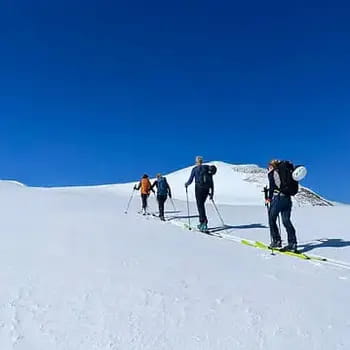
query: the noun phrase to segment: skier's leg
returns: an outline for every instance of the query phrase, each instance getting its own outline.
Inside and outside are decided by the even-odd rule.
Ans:
[[[161,202],[160,195],[157,195],[158,206],[159,216],[161,216]]]
[[[288,240],[288,245],[290,245],[297,244],[296,233],[295,229],[291,221],[291,219],[292,201],[290,197],[284,197],[282,200],[284,205],[281,213],[283,225],[285,226],[287,232]]]
[[[279,214],[280,212],[280,197],[276,197],[272,200],[271,205],[269,211],[269,218],[270,234],[272,238],[273,242],[270,243],[276,243],[281,242],[281,238],[278,227],[276,222]]]
[[[199,219],[200,223],[203,227],[204,224],[206,226],[208,222],[206,214],[205,206],[205,202],[208,196],[209,192],[209,190],[204,188],[202,188],[199,186],[197,186],[196,189],[196,194],[197,204],[199,215]]]
[[[167,200],[167,195],[163,196],[162,211],[162,215],[164,219],[165,204],[165,203]]]
[[[202,224],[203,204],[202,205],[201,194],[200,187],[196,185],[195,189],[195,193],[197,206],[199,216],[199,220],[200,224]]]
[[[147,208],[147,199],[148,195],[147,194],[143,194],[141,195],[142,199],[142,208],[145,212]]]
[[[207,218],[205,204],[207,199],[209,195],[209,189],[204,189],[202,194],[203,208],[203,221],[206,225],[208,224],[208,220]]]
[[[164,218],[164,206],[166,198],[165,196],[160,196],[160,195],[156,198],[158,198],[159,210],[159,216],[160,218]]]

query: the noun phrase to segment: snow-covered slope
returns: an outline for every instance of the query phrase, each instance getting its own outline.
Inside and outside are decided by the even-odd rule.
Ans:
[[[261,205],[264,201],[263,189],[267,182],[267,171],[255,165],[235,165],[223,162],[215,161],[210,163],[216,166],[218,170],[215,176],[215,198],[218,203],[233,205]],[[173,190],[175,198],[185,200],[186,196],[184,188],[184,184],[188,179],[193,167],[189,167],[167,175],[167,178]],[[316,206],[332,206],[333,204],[307,188],[301,186],[299,194],[295,198],[295,204],[299,206],[311,205]],[[117,189],[129,193],[132,188],[133,184],[126,184],[122,185],[117,185]],[[190,199],[194,201],[194,191],[193,186],[189,190]]]
[[[3,182],[0,188],[0,349],[37,350],[91,350],[147,350],[169,349],[190,350],[230,350],[234,349],[303,350],[346,350],[350,348],[349,296],[350,282],[350,270],[278,255],[273,256],[268,252],[248,247],[229,241],[185,230],[175,225],[187,220],[185,202],[176,200],[177,212],[167,202],[167,223],[137,215],[140,198],[134,198],[128,215],[124,214],[128,191],[122,186],[109,186],[90,188],[45,189],[25,187]],[[350,206],[318,207],[296,207],[294,215],[301,247],[309,253],[322,255],[350,264],[350,230],[348,224]],[[220,209],[229,228],[226,234],[268,241],[269,235],[266,225],[266,212],[263,206],[243,206],[219,205]],[[219,221],[208,203],[210,226],[219,226]],[[245,193],[257,199],[248,181]],[[234,172],[234,178],[240,180],[242,173]],[[154,211],[156,204],[152,196],[150,205]],[[191,214],[196,215],[195,206],[191,202]]]

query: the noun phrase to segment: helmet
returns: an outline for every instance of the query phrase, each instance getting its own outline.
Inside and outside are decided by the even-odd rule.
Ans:
[[[304,179],[307,174],[307,170],[306,167],[302,166],[297,166],[294,171],[293,170],[292,176],[294,180],[299,182],[300,181]]]

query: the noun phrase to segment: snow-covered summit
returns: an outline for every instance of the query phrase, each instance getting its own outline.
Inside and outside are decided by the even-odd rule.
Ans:
[[[264,200],[263,189],[267,184],[267,170],[253,164],[241,165],[230,164],[220,161],[213,161],[207,164],[215,165],[218,169],[214,179],[215,183],[215,198],[218,203],[232,205],[261,205]],[[166,176],[172,188],[175,198],[185,200],[186,196],[183,184],[187,181],[193,166],[191,166],[171,173]],[[301,206],[309,205],[316,206],[332,206],[332,203],[309,189],[301,186],[299,193],[294,199],[296,205]],[[192,185],[189,192],[190,200],[194,200],[194,190]]]

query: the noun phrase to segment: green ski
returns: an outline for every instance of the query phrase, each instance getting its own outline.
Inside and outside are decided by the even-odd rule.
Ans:
[[[325,261],[327,261],[327,259],[314,256],[312,256],[302,253],[297,253],[289,251],[281,251],[278,249],[273,249],[273,251],[270,247],[263,243],[256,240],[255,245],[258,248],[269,250],[277,253],[296,257],[305,260]]]

